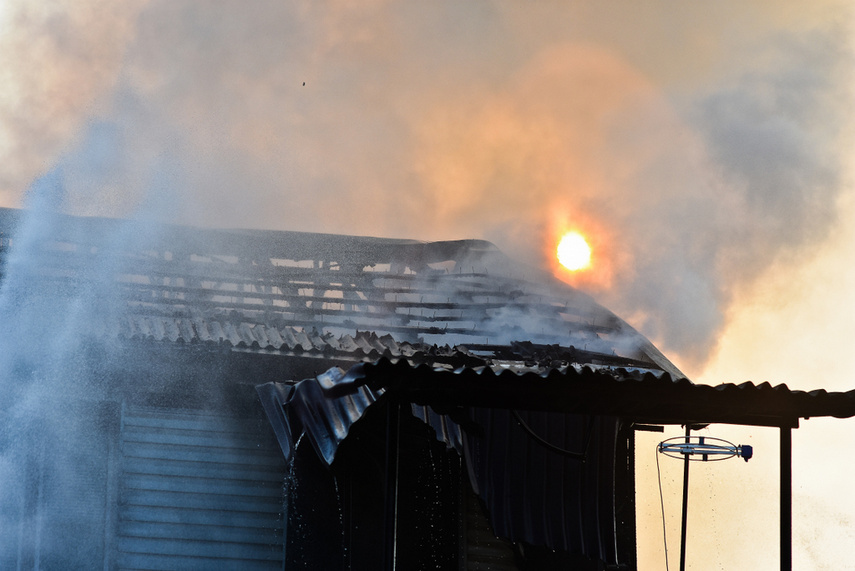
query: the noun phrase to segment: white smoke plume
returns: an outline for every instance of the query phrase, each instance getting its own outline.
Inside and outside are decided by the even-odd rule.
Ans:
[[[213,6],[186,2],[154,2],[123,10],[104,3],[48,3],[44,9],[13,2],[4,7],[1,72],[6,78],[0,113],[3,130],[0,198],[14,206],[30,180],[61,160],[71,213],[128,216],[144,201],[169,200],[158,216],[172,222],[439,239],[469,237],[490,239],[510,254],[551,270],[557,232],[568,225],[587,231],[595,245],[595,271],[574,281],[694,370],[701,366],[715,345],[732,293],[781,256],[796,256],[825,236],[839,191],[850,58],[836,3],[789,7],[738,4],[572,7],[546,4],[524,9],[504,2],[418,4],[378,1],[354,7],[342,2],[220,2]]]
[[[843,192],[842,169],[850,153],[851,9],[846,2],[718,2],[570,3],[345,1],[193,2],[182,0],[118,3],[96,0],[8,0],[0,4],[0,206],[26,206],[38,214],[26,222],[7,261],[0,305],[4,338],[0,369],[5,378],[0,482],[27,483],[14,448],[16,419],[58,419],[44,394],[58,394],[81,379],[74,356],[77,325],[99,305],[96,293],[62,298],[27,315],[19,302],[32,294],[27,276],[39,250],[32,241],[49,240],[56,211],[204,225],[363,234],[424,239],[486,238],[517,259],[557,272],[552,251],[560,231],[571,226],[588,234],[595,249],[594,271],[571,280],[649,337],[688,373],[701,370],[716,344],[734,295],[770,267],[806,257],[835,221],[835,207]],[[12,484],[0,499],[0,537],[14,537],[41,524],[20,518]],[[69,433],[65,424],[44,426],[53,437]],[[72,453],[56,460],[81,463]]]

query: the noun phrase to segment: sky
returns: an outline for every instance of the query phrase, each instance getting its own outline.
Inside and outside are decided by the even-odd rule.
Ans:
[[[472,238],[490,239],[509,255],[546,270],[588,292],[647,336],[696,383],[768,381],[798,389],[855,390],[855,358],[851,343],[855,311],[855,199],[852,143],[853,9],[848,2],[536,2],[483,1],[247,2],[0,0],[0,206],[26,207],[29,187],[42,176],[63,180],[66,213],[147,218],[185,224],[344,233],[430,240]],[[690,569],[777,569],[777,432],[766,429],[711,427],[708,433],[755,443],[755,460],[693,466]],[[855,436],[853,421],[805,420],[794,436],[794,568],[839,569],[851,564],[845,546],[855,541],[855,494],[849,493],[845,473],[855,463],[841,453]],[[664,569],[661,536],[647,531],[661,525],[654,456],[655,438],[639,441],[640,568]],[[561,232],[573,229],[587,235],[593,248],[592,269],[572,275],[557,268],[554,250]],[[680,466],[662,462],[671,567],[678,555]]]

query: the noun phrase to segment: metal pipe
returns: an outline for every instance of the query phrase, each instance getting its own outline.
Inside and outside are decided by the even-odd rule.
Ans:
[[[782,426],[780,430],[780,567],[782,571],[792,571],[792,433],[791,428]]]
[[[681,538],[680,571],[685,571],[686,551],[687,521],[688,495],[689,467],[690,463],[689,454],[684,454],[684,461],[683,491],[682,504],[682,517]],[[690,437],[691,425],[687,422],[685,435],[686,443],[690,443]]]

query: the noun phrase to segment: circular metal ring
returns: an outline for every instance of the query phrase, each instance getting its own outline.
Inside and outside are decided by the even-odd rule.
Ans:
[[[691,461],[719,461],[741,455],[741,447],[723,439],[709,436],[678,436],[662,441],[658,446],[658,451],[672,458],[683,459],[687,458]]]

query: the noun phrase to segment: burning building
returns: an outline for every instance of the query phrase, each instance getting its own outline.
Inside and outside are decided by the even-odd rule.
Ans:
[[[855,393],[803,393],[766,385],[695,386],[645,338],[585,294],[511,261],[488,242],[469,240],[434,243],[337,235],[140,225],[133,222],[51,215],[35,227],[19,211],[1,210],[5,354],[0,364],[7,394],[2,435],[2,567],[22,569],[635,569],[634,431],[666,424],[732,423],[782,427],[782,452],[800,416],[855,416]]]

